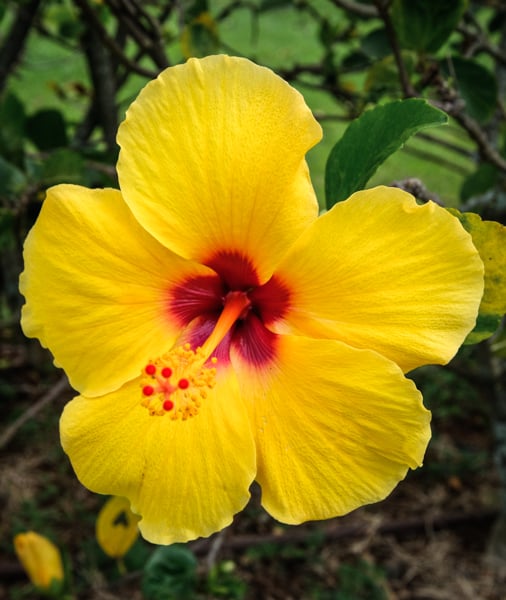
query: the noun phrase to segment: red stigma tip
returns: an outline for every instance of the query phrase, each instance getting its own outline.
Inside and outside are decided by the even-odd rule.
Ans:
[[[154,375],[156,372],[156,366],[152,364],[148,364],[145,368],[145,370],[146,374],[150,375]]]
[[[188,380],[189,379],[183,378],[181,379],[180,379],[178,383],[178,387],[181,389],[186,389],[188,388],[190,384]]]
[[[174,404],[171,400],[167,400],[163,402],[163,408],[165,411],[169,411],[173,409],[174,405]]]
[[[147,385],[143,387],[142,390],[143,395],[148,396],[149,396],[153,395],[154,391],[155,391],[153,387],[149,385]]]
[[[161,373],[164,378],[170,378],[172,374],[172,370],[170,367],[166,367],[162,369]]]

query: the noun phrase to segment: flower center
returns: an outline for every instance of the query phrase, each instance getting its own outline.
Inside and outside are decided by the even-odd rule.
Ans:
[[[224,308],[211,333],[202,345],[193,350],[189,343],[174,348],[166,354],[148,363],[143,370],[141,380],[141,403],[149,412],[151,416],[161,416],[167,414],[174,420],[185,420],[198,414],[203,401],[208,397],[208,393],[216,384],[216,366],[218,359],[211,355],[239,317],[247,311],[251,301],[245,292],[236,291],[228,293],[224,303]]]

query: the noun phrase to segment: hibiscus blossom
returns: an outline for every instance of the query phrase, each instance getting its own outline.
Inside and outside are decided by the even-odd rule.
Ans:
[[[22,320],[25,333],[46,345],[80,394],[66,406],[61,421],[61,441],[81,482],[93,491],[129,498],[144,537],[159,544],[205,536],[226,526],[246,504],[254,480],[261,485],[263,506],[276,519],[291,524],[332,517],[386,497],[409,469],[420,465],[430,436],[430,414],[423,406],[420,393],[404,373],[423,364],[448,362],[473,327],[483,289],[483,266],[470,238],[456,218],[432,202],[422,206],[402,190],[380,187],[357,193],[320,217],[304,156],[321,137],[321,130],[299,93],[269,70],[244,59],[216,55],[169,68],[142,90],[119,129],[119,190],[60,185],[49,189],[40,215],[25,243],[25,269],[20,285],[26,300]]]

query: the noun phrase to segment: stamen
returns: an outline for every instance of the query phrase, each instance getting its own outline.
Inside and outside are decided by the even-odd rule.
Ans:
[[[212,332],[202,347],[192,350],[190,344],[177,347],[158,359],[147,364],[144,369],[141,383],[142,397],[141,403],[152,416],[170,415],[173,420],[185,420],[197,414],[201,405],[201,401],[207,398],[208,392],[215,386],[217,358],[211,355],[231,328],[239,318],[243,318],[251,303],[245,291],[234,291],[227,294],[221,314]]]
[[[202,400],[206,398],[209,390],[214,387],[216,379],[216,361],[214,356],[209,362],[214,366],[210,366],[201,348],[192,351],[190,343],[183,346],[177,347],[165,355],[156,360],[151,362],[144,368],[141,382],[142,398],[141,403],[149,412],[153,416],[169,415],[172,420],[186,420],[199,412]]]
[[[148,364],[145,369],[146,374],[150,375],[154,375],[156,372],[156,366],[152,364]]]

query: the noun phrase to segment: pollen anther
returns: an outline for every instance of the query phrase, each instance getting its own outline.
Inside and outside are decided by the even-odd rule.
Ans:
[[[142,370],[141,386],[142,396],[141,403],[149,412],[150,416],[159,416],[168,415],[171,420],[185,420],[198,414],[202,401],[208,397],[208,392],[214,387],[216,380],[216,370],[217,358],[209,358],[200,347],[193,351],[189,343],[175,348],[158,359],[152,361]]]

